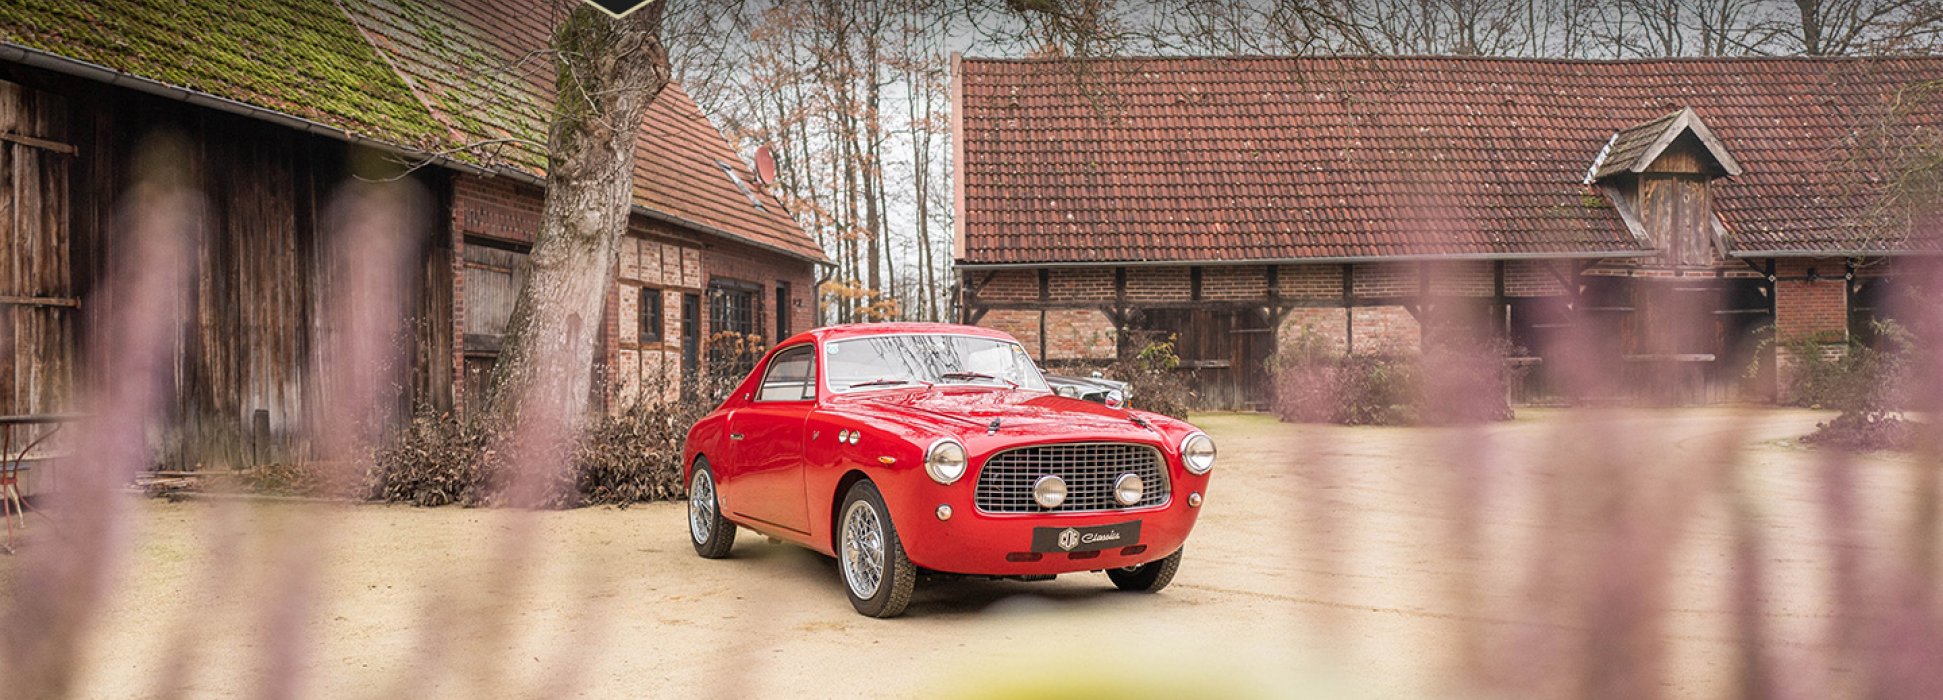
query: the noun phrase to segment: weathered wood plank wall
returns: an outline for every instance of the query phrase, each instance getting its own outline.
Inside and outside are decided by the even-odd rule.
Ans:
[[[0,246],[4,246],[5,260],[0,263],[0,415],[66,412],[72,387],[72,351],[78,300],[70,272],[67,183],[74,151],[68,140],[65,102],[59,96],[0,79]],[[46,426],[9,426],[15,445],[34,439]]]
[[[37,211],[66,226],[39,226],[29,241],[10,209],[0,269],[0,291],[87,298],[105,279],[128,213],[117,208],[132,184],[131,164],[147,139],[167,132],[187,144],[186,183],[206,198],[189,286],[178,294],[185,323],[176,347],[174,413],[157,423],[158,461],[175,467],[218,467],[305,456],[305,431],[329,398],[323,394],[334,364],[322,355],[334,333],[330,313],[341,292],[331,278],[331,257],[343,245],[323,220],[333,197],[350,179],[351,149],[343,143],[252,120],[16,67],[0,75],[66,101],[46,114],[50,124],[72,125],[71,134],[49,129],[42,136],[73,140],[74,156],[33,155],[42,178],[30,187],[17,182],[28,161],[15,155],[33,147],[1,140],[7,172],[0,196],[34,198]],[[417,400],[435,408],[450,408],[452,281],[442,219],[425,210],[419,238],[406,247],[417,261],[409,266],[411,298],[398,299],[397,406],[401,415]],[[78,362],[86,336],[79,329],[100,319],[68,307],[32,307],[25,316],[13,305],[0,305],[9,336],[28,330],[41,360],[12,362],[0,375],[0,391],[21,410],[51,410],[50,400],[35,393],[25,404],[13,399],[20,377],[49,372],[90,372]],[[413,180],[442,198],[448,173],[431,169],[414,173]],[[258,411],[268,414],[268,435],[253,434]],[[30,346],[0,337],[0,348]],[[67,386],[37,378],[37,386]],[[17,119],[0,106],[0,120]],[[30,280],[20,270],[43,270]]]

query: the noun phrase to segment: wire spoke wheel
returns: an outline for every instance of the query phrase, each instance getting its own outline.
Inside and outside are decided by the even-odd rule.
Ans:
[[[710,559],[726,558],[730,553],[736,536],[736,526],[724,518],[721,511],[720,490],[706,461],[698,457],[689,483],[688,522],[692,543],[698,555]]]
[[[886,558],[885,537],[882,520],[869,502],[859,500],[851,503],[845,512],[843,521],[841,562],[845,580],[854,596],[867,599],[875,596],[882,581]]]
[[[712,535],[716,516],[715,493],[712,480],[707,471],[697,470],[690,487],[689,511],[689,521],[692,537],[696,543],[707,543]]]

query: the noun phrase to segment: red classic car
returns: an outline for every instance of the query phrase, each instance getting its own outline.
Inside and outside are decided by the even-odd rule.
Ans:
[[[720,407],[691,427],[684,450],[691,540],[701,557],[727,557],[739,527],[835,556],[851,602],[861,614],[886,618],[903,612],[920,574],[1039,579],[1080,571],[1105,571],[1119,589],[1156,592],[1171,582],[1205,494],[1216,451],[1211,440],[1190,424],[1164,416],[1056,395],[1017,340],[991,329],[943,324],[869,324],[820,328],[790,338],[769,352]]]

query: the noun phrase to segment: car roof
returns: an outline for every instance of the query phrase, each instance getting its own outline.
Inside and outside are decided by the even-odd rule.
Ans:
[[[784,344],[811,339],[826,341],[881,335],[904,334],[953,334],[1017,341],[1011,336],[1001,331],[976,326],[942,323],[908,322],[868,323],[846,324],[821,327],[801,333],[789,339]]]

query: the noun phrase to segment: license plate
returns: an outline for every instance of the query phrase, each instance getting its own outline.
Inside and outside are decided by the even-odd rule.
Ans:
[[[1032,538],[1032,551],[1044,553],[1094,551],[1134,545],[1139,541],[1141,522],[1137,520],[1123,523],[1086,527],[1034,527]]]

